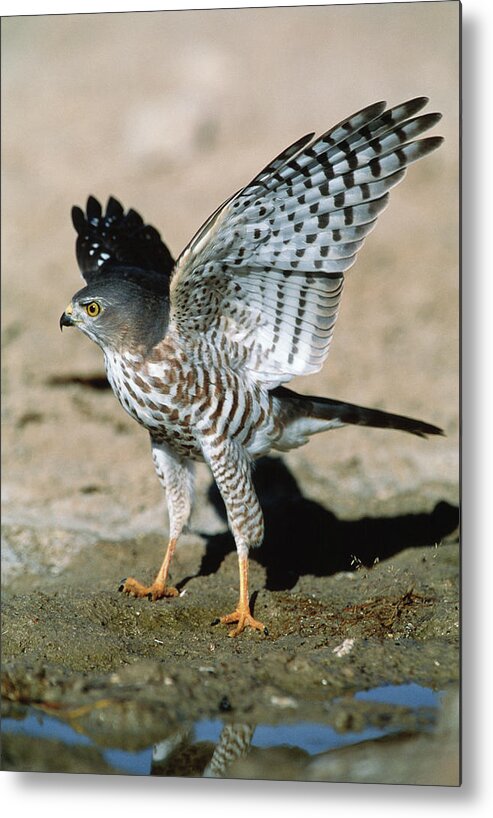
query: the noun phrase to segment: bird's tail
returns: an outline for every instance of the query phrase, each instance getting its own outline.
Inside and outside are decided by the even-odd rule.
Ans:
[[[324,421],[326,430],[349,424],[354,425],[401,430],[422,437],[430,435],[444,435],[443,430],[433,425],[420,420],[379,410],[364,407],[323,397],[303,396],[283,387],[279,387],[271,391],[273,395],[279,399],[289,425],[306,418],[307,424],[305,435],[309,435],[315,432],[324,430]],[[320,424],[309,432],[308,424],[310,419]]]

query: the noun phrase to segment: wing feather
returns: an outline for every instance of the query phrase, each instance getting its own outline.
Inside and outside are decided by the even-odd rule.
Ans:
[[[230,350],[234,341],[237,357],[253,378],[271,388],[298,375],[318,371],[327,357],[343,287],[343,278],[388,202],[389,191],[404,178],[407,166],[438,147],[442,140],[438,137],[415,139],[438,122],[440,114],[416,115],[429,100],[423,96],[388,109],[384,102],[374,103],[339,123],[320,137],[304,136],[272,160],[250,183],[224,203],[203,225],[178,259],[171,281],[171,326],[191,348],[204,336]]]
[[[174,265],[172,256],[155,228],[145,224],[142,218],[135,210],[129,209],[126,214],[120,202],[113,197],[108,198],[105,213],[100,203],[93,195],[88,197],[85,213],[79,206],[72,207],[72,221],[77,233],[76,254],[82,277],[89,283],[110,272],[114,273],[130,267],[144,274],[150,272],[169,278]]]

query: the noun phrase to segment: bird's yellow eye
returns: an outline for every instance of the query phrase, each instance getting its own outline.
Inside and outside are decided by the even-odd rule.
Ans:
[[[93,318],[95,317],[100,313],[101,309],[100,305],[96,302],[94,301],[89,303],[84,307],[86,312],[89,316]]]

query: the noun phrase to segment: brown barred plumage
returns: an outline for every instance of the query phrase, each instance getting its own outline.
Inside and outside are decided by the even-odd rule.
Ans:
[[[224,499],[239,558],[240,599],[236,610],[219,621],[237,625],[229,634],[234,636],[248,626],[265,632],[264,626],[251,616],[248,598],[248,552],[263,541],[263,517],[251,478],[251,461],[273,450],[284,451],[303,444],[312,434],[349,423],[399,429],[420,435],[441,433],[437,427],[411,419],[322,398],[304,398],[281,386],[292,377],[318,371],[327,357],[346,273],[387,202],[390,189],[403,179],[408,165],[439,146],[440,137],[415,138],[439,121],[439,114],[416,115],[427,101],[423,96],[387,110],[384,102],[370,105],[316,139],[310,134],[285,150],[213,214],[194,237],[175,264],[157,232],[131,210],[125,214],[121,205],[111,197],[104,214],[96,199],[89,197],[86,213],[73,207],[73,220],[77,233],[77,259],[87,286],[78,292],[61,318],[61,325],[76,325],[103,349],[108,379],[123,408],[149,431],[157,475],[166,491],[170,523],[169,547],[155,581],[149,587],[129,578],[120,587],[125,592],[154,599],[178,593],[167,582],[170,561],[178,539],[191,514],[193,494],[192,460],[206,460]]]

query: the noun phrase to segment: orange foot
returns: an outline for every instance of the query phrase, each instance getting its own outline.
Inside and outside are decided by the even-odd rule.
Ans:
[[[211,623],[212,625],[238,623],[236,627],[229,631],[228,636],[235,637],[242,633],[247,626],[257,630],[261,631],[264,635],[268,635],[268,630],[264,625],[264,624],[253,618],[248,608],[239,607],[230,614],[218,618]]]
[[[175,597],[179,595],[178,589],[168,586],[163,583],[155,580],[150,586],[146,586],[133,578],[127,578],[122,581],[118,589],[119,591],[138,598],[146,597],[152,602],[165,597]]]

